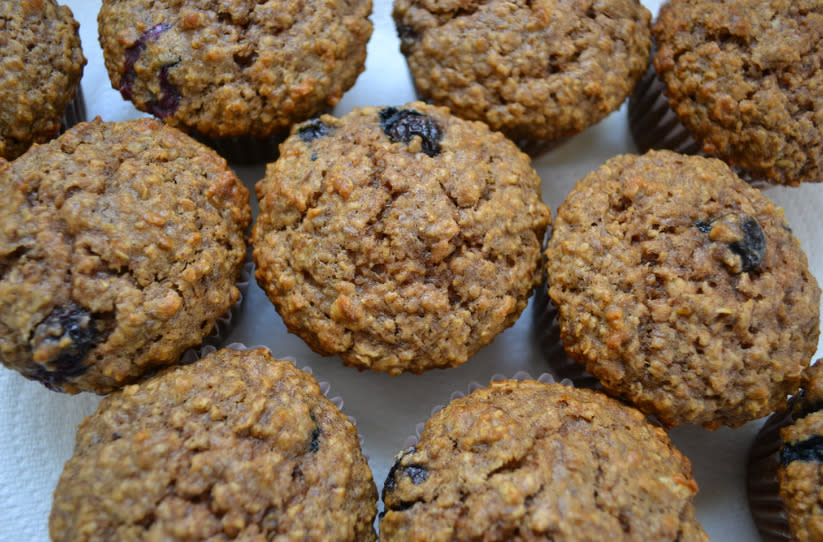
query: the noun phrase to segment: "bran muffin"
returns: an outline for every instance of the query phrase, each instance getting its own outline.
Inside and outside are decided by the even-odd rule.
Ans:
[[[444,109],[417,102],[400,107],[360,108],[339,119],[327,115],[296,127],[256,188],[260,209],[251,236],[257,279],[288,327],[322,355],[339,355],[347,365],[398,374],[461,364],[517,319],[542,274],[541,240],[551,215],[541,200],[540,181],[527,156],[501,134],[492,132],[482,123],[463,121]]]
[[[190,365],[172,367],[137,385],[131,385],[104,399],[95,413],[80,424],[73,456],[66,464],[55,491],[49,526],[53,541],[108,540],[331,540],[356,542],[374,540],[377,491],[353,424],[320,390],[314,378],[289,362],[274,359],[266,349],[250,350],[222,349]]]
[[[776,413],[770,417],[756,437],[749,457],[747,485],[749,502],[753,519],[765,541],[792,540],[807,542],[823,540],[823,440],[823,365],[819,361],[804,373],[803,389],[793,399],[789,409]]]
[[[0,0],[0,113],[0,157],[11,161],[24,153],[32,144],[46,142],[58,134],[64,113],[76,110],[68,105],[75,99],[86,60],[83,55],[78,30],[79,26],[68,7],[59,5],[53,0]],[[84,119],[78,118],[79,112],[67,119],[74,123]]]
[[[272,158],[276,150],[276,141],[294,123],[314,116],[335,105],[364,69],[367,42],[372,32],[370,0],[295,1],[281,0],[226,2],[215,3],[205,0],[188,0],[181,2],[146,0],[104,0],[98,19],[101,45],[112,86],[139,109],[155,115],[171,125],[204,136],[232,158],[246,149],[254,138],[270,138],[264,148]]]
[[[395,0],[393,15],[417,92],[425,100],[449,107],[454,114],[467,119],[484,121],[492,128],[523,144],[573,135],[598,122],[620,106],[646,68],[650,45],[649,12],[636,0],[608,0],[596,2],[578,2],[571,0],[511,1],[507,0],[469,1]]]
[[[50,143],[34,147],[11,164],[0,159],[0,244],[0,362],[55,390],[68,392],[91,391],[104,394],[124,385],[159,366],[174,364],[185,349],[199,344],[239,296],[236,283],[246,256],[245,232],[250,222],[249,192],[216,153],[177,130],[150,119],[112,123],[97,121],[79,124]]]
[[[549,295],[558,308],[562,339],[567,352],[602,382],[605,391],[623,397],[669,426],[692,423],[714,428],[724,424],[735,427],[785,407],[787,396],[797,391],[802,373],[816,350],[819,331],[820,288],[808,269],[806,257],[781,211],[760,192],[739,179],[722,161],[696,156],[684,156],[668,151],[651,151],[643,156],[621,155],[579,181],[559,209],[546,253]]]
[[[652,148],[668,148],[682,152],[692,149],[720,158],[754,180],[794,186],[804,182],[819,182],[823,156],[823,75],[819,43],[823,36],[823,0],[671,0],[662,6],[652,32],[659,50],[654,57],[654,67],[637,87],[637,94],[630,102],[630,120],[638,147],[643,151]]]
[[[649,423],[640,412],[597,392],[556,384],[545,384],[531,380],[515,381],[497,381],[449,404],[427,421],[418,443],[399,454],[385,481],[382,498],[386,508],[380,522],[381,541],[513,540],[709,540],[695,518],[693,499],[697,491],[689,460],[674,448],[664,430]]]

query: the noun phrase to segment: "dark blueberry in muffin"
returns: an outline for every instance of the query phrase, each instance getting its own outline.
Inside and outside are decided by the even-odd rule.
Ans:
[[[301,140],[306,143],[310,143],[315,140],[327,136],[330,132],[330,127],[327,125],[320,119],[314,119],[307,122],[300,126],[298,130],[298,134]]]
[[[766,249],[766,238],[762,228],[755,218],[745,214],[729,213],[713,219],[696,223],[698,229],[709,236],[710,240],[728,243],[729,250],[741,257],[741,271],[750,273],[758,270],[765,259]]]
[[[87,353],[97,344],[100,336],[94,316],[78,304],[72,304],[55,308],[34,330],[31,343],[33,351],[40,364],[34,372],[28,376],[41,382],[51,389],[55,389],[68,379],[81,374],[87,369],[83,361]],[[53,369],[45,368],[46,363],[52,365]]]
[[[785,443],[780,451],[780,463],[785,466],[794,461],[817,462],[823,462],[823,436],[818,435],[814,435],[805,440],[791,444]]]
[[[399,109],[392,107],[386,107],[379,112],[381,128],[391,141],[408,143],[416,136],[420,136],[422,141],[422,151],[430,157],[438,156],[440,152],[440,141],[442,137],[442,132],[439,126],[433,118],[413,110],[407,109]]]
[[[136,77],[135,65],[145,49],[148,43],[155,40],[171,27],[164,23],[159,23],[143,33],[135,44],[127,49],[125,55],[126,59],[123,68],[123,73],[119,89],[124,99],[130,100],[132,96],[132,87]]]

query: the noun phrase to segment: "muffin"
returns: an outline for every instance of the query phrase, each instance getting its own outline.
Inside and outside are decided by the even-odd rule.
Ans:
[[[73,115],[65,120],[73,124],[81,120],[78,105],[68,106],[75,99],[86,60],[82,52],[77,23],[68,7],[59,5],[53,0],[0,0],[0,113],[0,157],[11,161],[24,153],[33,143],[43,143],[55,137],[61,128],[61,120],[66,110]]]
[[[450,108],[453,113],[465,119],[480,120],[527,147],[540,148],[535,142],[571,136],[596,123],[618,108],[628,96],[647,66],[650,45],[649,12],[636,0],[607,0],[599,2],[498,0],[479,2],[446,3],[417,0],[395,0],[393,15],[416,89],[421,98]]]
[[[819,171],[823,163],[823,97],[823,71],[820,67],[819,43],[823,36],[823,2],[819,0],[671,0],[662,6],[652,32],[659,50],[654,57],[654,65],[630,102],[630,120],[637,145],[643,151],[652,148],[667,148],[681,152],[699,150],[706,154],[720,158],[753,180],[795,186],[803,182],[821,182]]]
[[[808,269],[807,258],[781,211],[758,190],[741,181],[722,161],[696,156],[684,156],[668,151],[651,151],[642,156],[624,155],[613,158],[578,182],[559,209],[546,253],[549,294],[558,309],[562,341],[568,353],[599,379],[606,392],[623,397],[668,426],[691,423],[714,429],[723,424],[735,427],[786,406],[786,397],[798,389],[802,372],[816,351],[819,332],[820,288]]]
[[[101,46],[112,86],[141,110],[153,114],[173,126],[200,135],[229,158],[250,161],[275,157],[277,140],[284,138],[291,124],[308,119],[335,105],[364,69],[367,43],[372,30],[370,0],[292,2],[285,0],[270,0],[263,2],[224,2],[217,6],[207,0],[187,0],[183,2],[144,0],[104,0],[98,19]]]
[[[693,499],[697,491],[689,460],[674,448],[664,430],[649,423],[640,412],[594,391],[524,380],[495,382],[451,403],[427,421],[417,444],[398,454],[384,485],[382,498],[386,509],[380,521],[380,540],[387,542],[395,540],[570,540],[709,540],[695,517]]]
[[[823,483],[823,410],[823,365],[819,361],[805,371],[802,390],[793,399],[788,409],[773,414],[760,430],[753,444],[748,463],[747,484],[749,503],[753,518],[764,540],[794,540],[801,542],[823,540],[823,502],[821,498]]]
[[[490,131],[483,123],[460,120],[444,109],[417,102],[398,107],[356,109],[341,119],[328,116],[297,126],[256,188],[260,211],[251,235],[257,279],[292,333],[300,335],[317,353],[340,356],[347,365],[397,374],[459,365],[518,319],[542,273],[541,239],[550,220],[550,210],[541,202],[540,181],[527,156],[501,134]]]
[[[142,383],[126,387],[103,400],[95,413],[80,424],[73,456],[66,464],[56,488],[48,526],[53,541],[108,540],[312,540],[373,541],[377,491],[353,425],[321,392],[315,379],[289,362],[274,359],[266,349],[251,350],[222,349],[193,364],[170,368]]]
[[[239,296],[235,285],[246,256],[245,232],[250,222],[249,192],[216,153],[177,130],[150,119],[112,123],[97,121],[79,124],[48,144],[34,147],[11,164],[0,159],[0,244],[0,362],[54,390],[76,393],[80,391],[109,392],[160,366],[174,364],[185,349],[198,344]]]

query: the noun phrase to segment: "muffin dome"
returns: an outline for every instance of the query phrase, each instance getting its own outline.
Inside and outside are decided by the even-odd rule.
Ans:
[[[357,109],[339,120],[328,115],[297,127],[281,148],[281,157],[267,168],[266,177],[256,185],[261,210],[252,231],[257,281],[269,296],[291,332],[298,334],[315,350],[326,355],[340,355],[348,365],[396,373],[459,365],[516,320],[541,277],[541,239],[551,216],[540,195],[540,181],[527,158],[514,144],[481,123],[463,121],[445,110],[418,102],[399,107]]]
[[[0,255],[0,362],[56,390],[110,392],[161,366],[176,362],[186,349],[199,343],[238,298],[237,280],[246,256],[245,231],[250,222],[249,192],[216,153],[177,130],[150,119],[112,123],[97,121],[80,124],[48,144],[35,147],[11,164],[0,160]]]
[[[448,107],[455,115],[472,120],[481,120],[515,140],[548,140],[576,134],[616,110],[629,94],[646,67],[650,45],[649,12],[636,0],[609,0],[596,2],[503,0],[458,2],[454,1],[395,0],[393,15],[401,41],[401,50],[407,59],[417,91],[422,99]]]
[[[67,106],[75,97],[86,62],[82,52],[77,23],[68,7],[59,5],[53,0],[0,0],[0,106],[0,157],[11,161],[24,153],[33,143],[43,143],[57,135],[61,125],[61,118]]]
[[[617,156],[577,183],[560,208],[546,252],[549,294],[558,309],[562,340],[567,351],[597,377],[608,392],[622,396],[668,425],[694,423],[713,428],[723,424],[737,426],[786,406],[786,398],[799,388],[801,374],[816,350],[819,333],[820,288],[808,268],[807,259],[780,210],[759,191],[743,182],[720,160],[652,150],[643,156]]]
[[[822,182],[820,171],[823,166],[823,87],[822,53],[819,44],[823,36],[823,0],[672,0],[663,6],[653,30],[659,50],[654,59],[656,70],[663,81],[670,105],[706,154],[716,156],[754,176],[777,184],[796,185],[802,182]]]
[[[674,448],[664,430],[649,423],[641,413],[599,393],[562,385],[528,381],[497,381],[449,404],[425,423],[419,442],[399,454],[384,483],[383,498],[386,510],[380,524],[380,540],[489,541],[560,540],[576,541],[607,540],[705,541],[709,540],[695,518],[693,500],[697,490],[689,461]]]
[[[98,19],[101,45],[112,86],[140,109],[158,116],[173,126],[212,137],[243,136],[265,137],[315,115],[336,103],[364,69],[367,42],[371,34],[371,1],[268,0],[263,2],[222,2],[217,6],[206,0],[188,0],[181,2],[146,0],[104,0]]]
[[[322,394],[315,379],[289,362],[274,359],[265,349],[242,351],[226,349],[210,354],[191,365],[169,369],[140,384],[129,386],[102,401],[96,413],[86,419],[78,430],[74,455],[66,464],[55,491],[49,526],[52,540],[64,542],[86,540],[298,540],[373,541],[377,494],[370,470],[361,451],[355,427],[337,407]]]

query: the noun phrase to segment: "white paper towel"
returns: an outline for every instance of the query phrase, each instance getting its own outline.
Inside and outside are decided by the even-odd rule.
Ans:
[[[427,418],[433,405],[442,404],[453,390],[462,390],[472,380],[487,382],[495,373],[512,374],[521,369],[536,375],[547,370],[530,337],[531,310],[527,308],[519,322],[460,368],[396,377],[344,368],[339,359],[318,357],[297,337],[289,334],[264,294],[252,283],[243,313],[229,339],[246,344],[267,344],[276,356],[290,356],[313,368],[318,379],[329,381],[345,402],[345,413],[356,417],[377,483],[381,487],[395,454],[418,422]],[[0,541],[47,541],[47,524],[51,495],[64,463],[71,455],[76,425],[95,408],[99,398],[90,395],[70,396],[55,393],[0,367]],[[697,501],[698,516],[713,541],[757,540],[745,498],[744,475],[746,454],[760,422],[754,422],[736,430],[724,429],[712,432],[694,426],[672,431],[673,441],[694,462],[696,478],[701,488]],[[543,198],[554,212],[576,181],[616,154],[635,151],[628,132],[624,108],[533,163],[543,181]],[[376,27],[370,43],[366,70],[335,111],[341,115],[355,106],[401,104],[412,100],[414,95],[390,15],[390,2],[377,0],[372,18]],[[81,25],[81,37],[89,63],[84,72],[83,87],[90,116],[100,115],[104,120],[120,120],[141,115],[111,87],[104,69],[96,33],[96,15],[100,1],[66,0]],[[796,188],[769,187],[766,194],[785,209],[789,222],[810,257],[811,268],[816,277],[823,278],[823,253],[819,239],[819,213],[823,206],[823,185],[809,185]],[[235,169],[250,189],[263,174],[263,166]],[[647,0],[643,2],[656,14],[660,0]],[[823,355],[820,345],[816,357]]]

